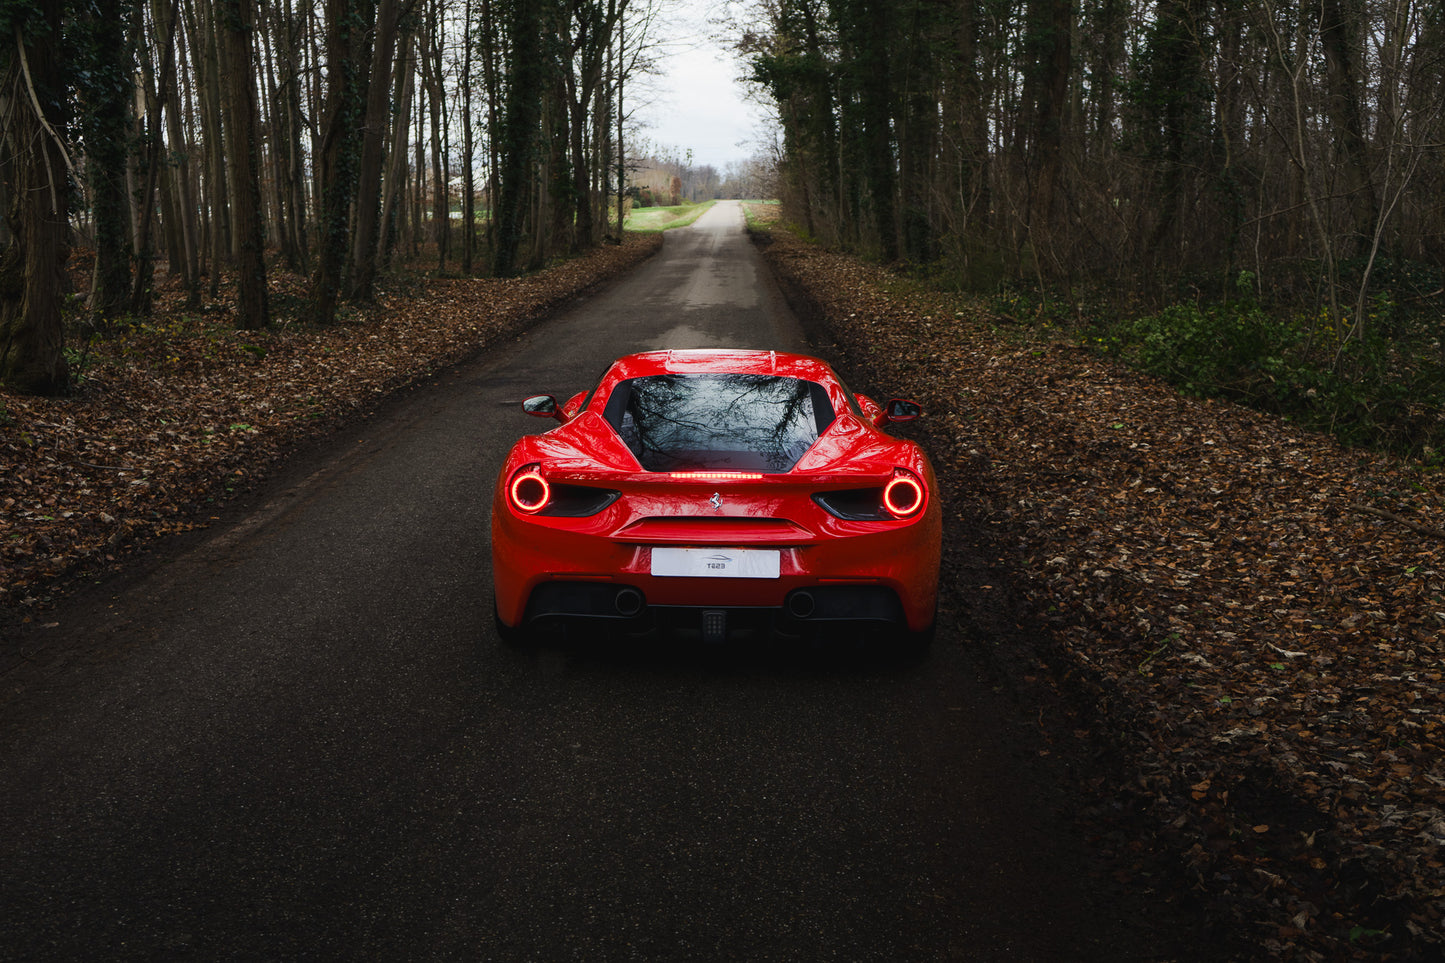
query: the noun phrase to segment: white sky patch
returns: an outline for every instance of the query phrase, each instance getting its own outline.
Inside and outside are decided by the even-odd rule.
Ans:
[[[721,171],[729,164],[751,158],[760,125],[759,111],[744,101],[745,87],[737,79],[743,68],[733,54],[708,38],[707,15],[713,5],[705,0],[690,0],[679,4],[676,19],[691,41],[685,46],[678,44],[660,64],[660,74],[647,82],[655,91],[653,103],[640,112],[648,139],[663,150],[675,150],[679,156],[691,148],[694,166],[711,165]]]

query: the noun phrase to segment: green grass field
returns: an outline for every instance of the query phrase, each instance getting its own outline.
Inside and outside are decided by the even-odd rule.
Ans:
[[[626,229],[630,231],[643,232],[657,232],[690,225],[715,204],[715,201],[710,200],[699,204],[684,204],[675,206],[644,208],[633,208],[626,218]]]

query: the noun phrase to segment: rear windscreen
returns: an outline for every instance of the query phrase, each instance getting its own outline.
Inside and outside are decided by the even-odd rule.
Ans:
[[[618,384],[609,397],[604,416],[647,471],[721,470],[781,473],[790,470],[835,417],[823,386],[799,379],[766,375],[716,374],[670,374],[636,378]]]

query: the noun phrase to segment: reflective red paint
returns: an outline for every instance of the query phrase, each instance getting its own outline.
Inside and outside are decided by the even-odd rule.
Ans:
[[[519,627],[528,616],[528,601],[539,586],[551,582],[585,583],[638,591],[648,606],[723,607],[781,611],[791,592],[841,585],[896,596],[903,628],[919,633],[932,626],[936,601],[942,522],[931,464],[917,444],[888,436],[871,423],[878,405],[864,406],[847,391],[828,366],[815,358],[771,352],[675,351],[633,355],[615,361],[594,390],[568,400],[565,423],[541,435],[524,436],[517,442],[499,473],[492,509],[493,569],[498,621],[505,627]],[[603,414],[614,388],[631,379],[665,373],[687,374],[717,372],[771,375],[811,381],[824,389],[836,416],[786,473],[707,471],[647,472]],[[652,546],[769,550],[779,553],[777,578],[683,577],[652,574]],[[555,516],[542,492],[559,485],[603,489],[622,493],[593,514],[580,517]],[[830,513],[812,499],[816,493],[881,490],[887,515],[851,521]]]

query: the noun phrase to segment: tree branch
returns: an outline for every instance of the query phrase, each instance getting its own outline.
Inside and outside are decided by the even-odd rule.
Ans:
[[[67,168],[72,176],[79,180],[76,170],[69,157],[63,141],[47,120],[35,89],[29,66],[28,59],[21,29],[17,24],[15,31],[19,61],[30,101],[36,117],[43,129],[54,141]],[[49,185],[53,210],[60,211],[60,202],[53,176]]]
[[[1423,535],[1436,538],[1445,539],[1445,530],[1434,528],[1420,524],[1395,513],[1369,506],[1356,504],[1351,507],[1358,512],[1375,516],[1392,521],[1405,526]]]

